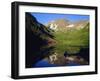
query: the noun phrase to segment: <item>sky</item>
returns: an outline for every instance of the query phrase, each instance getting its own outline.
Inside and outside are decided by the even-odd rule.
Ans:
[[[37,21],[43,24],[47,24],[47,23],[57,19],[65,19],[71,21],[69,22],[73,22],[81,20],[89,20],[89,15],[85,15],[71,14],[62,14],[48,13],[32,13],[34,12],[30,13],[37,19]]]

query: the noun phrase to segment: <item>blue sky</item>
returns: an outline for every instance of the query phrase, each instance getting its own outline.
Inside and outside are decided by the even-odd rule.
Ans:
[[[57,14],[53,13],[55,14],[51,13],[32,13],[34,12],[30,13],[37,19],[37,21],[43,24],[46,24],[51,21],[58,19],[65,19],[70,21],[73,22],[81,20],[89,20],[89,16],[87,15],[80,15],[76,14],[78,15],[72,14]]]

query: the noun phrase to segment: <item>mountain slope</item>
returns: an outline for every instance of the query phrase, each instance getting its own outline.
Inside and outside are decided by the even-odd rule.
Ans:
[[[87,26],[82,29],[78,30],[68,31],[66,29],[66,33],[65,31],[63,32],[59,32],[59,31],[54,33],[55,39],[57,41],[56,48],[57,52],[62,53],[65,51],[66,51],[70,53],[75,53],[79,52],[82,47],[88,47],[89,45],[89,30],[86,28],[89,28],[89,24],[87,24]]]

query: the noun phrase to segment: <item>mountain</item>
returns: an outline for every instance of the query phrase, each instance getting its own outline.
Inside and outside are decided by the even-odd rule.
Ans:
[[[54,31],[54,34],[53,34],[55,38],[55,39],[57,42],[56,46],[55,44],[55,49],[58,54],[63,54],[64,52],[65,51],[66,51],[70,54],[75,54],[79,52],[83,47],[86,48],[88,48],[89,44],[89,26],[90,28],[89,23],[89,21],[85,20],[81,20],[73,22],[70,21],[65,19],[57,19],[53,21],[50,21],[47,26],[48,28]]]
[[[83,28],[90,22],[87,20],[83,20],[72,22],[68,21],[70,20],[62,19],[55,19],[57,20],[50,21],[46,26],[51,29],[55,31],[62,31],[76,29],[78,30]]]
[[[90,21],[85,20],[81,20],[74,23],[74,24],[76,28],[77,29],[81,29],[85,27],[89,22]]]
[[[51,43],[54,41],[53,38],[54,37],[48,28],[42,24],[38,22],[36,18],[29,13],[27,12],[25,15],[25,42],[26,48],[25,46],[26,56],[26,68],[31,68],[33,66],[39,61],[44,58],[48,56],[53,49],[53,46],[49,46],[52,44],[52,45],[55,43]]]
[[[67,27],[70,23],[69,20],[61,19],[57,19],[53,21],[51,21],[47,24],[47,28],[48,27],[52,29],[57,30],[57,29],[60,30],[65,30],[66,29],[66,25]]]

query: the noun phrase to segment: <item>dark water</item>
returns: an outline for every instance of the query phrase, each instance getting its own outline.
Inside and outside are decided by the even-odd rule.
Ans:
[[[42,60],[40,61],[33,66],[34,67],[55,67],[60,66],[55,64],[50,64],[49,62],[45,60]],[[71,62],[65,65],[66,66],[79,66],[79,64]]]

